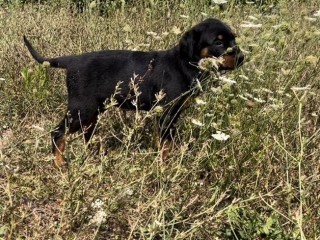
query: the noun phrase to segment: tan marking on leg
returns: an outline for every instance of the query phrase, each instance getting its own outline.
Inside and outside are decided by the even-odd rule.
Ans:
[[[173,145],[173,142],[169,140],[164,140],[166,141],[162,144],[161,151],[160,155],[161,161],[165,161],[168,157],[169,154],[172,149]]]
[[[62,138],[58,140],[55,144],[56,144],[56,148],[54,153],[55,157],[54,163],[55,167],[60,168],[67,164],[63,156],[63,153],[65,149],[66,143],[66,138],[64,135]]]

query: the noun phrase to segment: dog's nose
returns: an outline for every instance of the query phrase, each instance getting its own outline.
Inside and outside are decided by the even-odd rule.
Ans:
[[[234,54],[236,62],[236,65],[237,67],[242,65],[244,61],[244,57],[245,59],[244,55],[240,49],[238,45],[234,45],[232,48],[232,53]]]
[[[244,55],[241,51],[237,53],[236,54],[235,58],[236,62],[236,66],[238,67],[242,65],[244,61],[245,56]]]

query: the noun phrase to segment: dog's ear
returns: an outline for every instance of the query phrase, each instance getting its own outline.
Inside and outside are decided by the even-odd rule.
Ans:
[[[199,39],[199,35],[195,29],[191,29],[191,30],[185,33],[182,37],[180,41],[179,48],[180,46],[180,53],[183,58],[187,60],[193,60],[198,57],[195,55],[198,54],[197,51],[197,47]]]

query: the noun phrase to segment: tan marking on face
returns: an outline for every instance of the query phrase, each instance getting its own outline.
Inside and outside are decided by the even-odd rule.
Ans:
[[[220,35],[217,36],[217,37],[219,40],[223,40],[224,38],[224,36],[220,34]]]
[[[202,58],[206,58],[211,57],[209,54],[209,49],[207,48],[203,48],[200,53],[200,57]]]
[[[224,60],[222,64],[222,67],[229,69],[235,69],[236,65],[236,61],[235,56],[228,55],[224,55],[223,58]]]
[[[63,156],[63,152],[65,151],[66,141],[66,137],[64,136],[55,143],[56,145],[56,147],[54,153],[55,157],[54,164],[57,168],[61,168],[62,166],[66,165],[66,162]]]

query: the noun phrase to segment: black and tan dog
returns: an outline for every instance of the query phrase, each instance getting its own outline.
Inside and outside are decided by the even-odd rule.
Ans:
[[[65,148],[65,134],[85,129],[85,140],[90,141],[97,119],[98,114],[104,111],[105,102],[113,97],[116,101],[118,106],[124,109],[150,110],[156,103],[161,106],[168,106],[169,102],[171,107],[166,107],[160,120],[160,126],[164,126],[160,132],[162,147],[166,150],[175,132],[174,125],[182,110],[182,105],[188,96],[194,81],[199,75],[197,64],[202,58],[215,57],[221,57],[225,60],[220,63],[219,70],[231,70],[243,64],[244,56],[235,42],[235,36],[230,27],[218,20],[210,18],[196,25],[183,35],[178,45],[166,51],[153,51],[149,52],[118,50],[109,50],[52,58],[42,57],[32,46],[25,36],[24,41],[34,59],[40,63],[48,62],[51,67],[67,69],[68,104],[67,113],[63,119],[52,132],[53,153],[55,154],[55,165],[62,166],[65,162],[63,156]],[[132,87],[132,78],[136,81],[140,94],[136,95]],[[163,92],[163,98],[157,102],[156,95]]]

